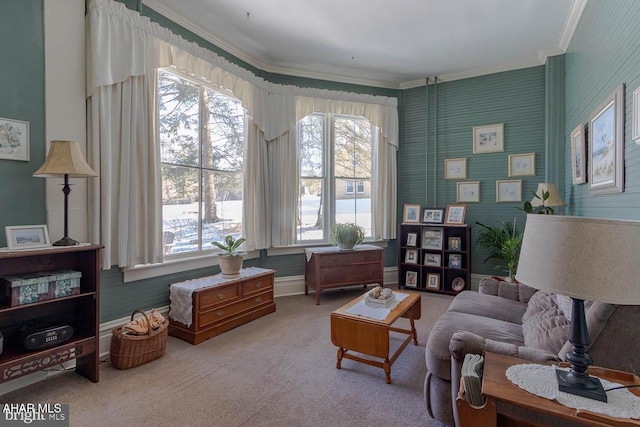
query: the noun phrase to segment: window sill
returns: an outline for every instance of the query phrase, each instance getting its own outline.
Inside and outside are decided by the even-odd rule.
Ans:
[[[161,264],[153,264],[141,265],[122,269],[124,283],[132,282],[150,278],[204,268],[218,265],[218,256],[212,253],[197,256],[193,256],[181,258],[175,258],[167,260]],[[253,259],[259,257],[261,251],[253,251],[245,254],[244,259]]]
[[[333,245],[329,243],[312,243],[306,244],[294,245],[283,247],[272,247],[267,250],[267,256],[276,256],[297,254],[301,254],[305,253],[305,249],[312,247],[328,247]],[[388,246],[388,241],[384,240],[375,240],[368,241],[368,240],[362,243],[365,244],[369,244],[385,248]]]

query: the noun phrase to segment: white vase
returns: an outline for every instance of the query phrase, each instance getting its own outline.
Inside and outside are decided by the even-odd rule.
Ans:
[[[223,277],[228,278],[234,278],[240,276],[240,270],[242,269],[243,261],[243,254],[237,254],[231,256],[223,255],[219,255],[219,266]]]

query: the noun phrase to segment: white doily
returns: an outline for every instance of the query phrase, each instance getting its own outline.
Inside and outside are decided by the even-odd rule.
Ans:
[[[377,320],[385,320],[392,310],[402,301],[408,296],[408,294],[398,293],[394,293],[395,301],[387,307],[371,307],[367,305],[363,299],[345,311],[347,314],[357,315]]]
[[[603,402],[559,391],[555,369],[570,370],[566,368],[560,368],[556,366],[533,364],[520,364],[509,367],[506,372],[506,376],[514,384],[528,392],[544,398],[554,400],[563,405],[571,408],[590,411],[618,418],[640,418],[640,398],[632,393],[627,389],[612,390],[607,392],[608,402]],[[602,384],[605,390],[622,385],[601,379]]]

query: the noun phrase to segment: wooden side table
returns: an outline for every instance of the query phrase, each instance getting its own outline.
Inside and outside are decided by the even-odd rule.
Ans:
[[[553,400],[542,398],[521,389],[510,381],[506,376],[506,369],[513,365],[527,363],[534,363],[522,359],[494,353],[486,353],[484,366],[483,385],[482,391],[487,400],[483,407],[473,407],[464,398],[462,390],[459,394],[456,403],[461,427],[527,426],[542,426],[546,425],[571,426],[640,426],[640,420],[614,418],[589,411],[577,410],[563,405]],[[634,374],[596,367],[590,367],[588,372],[594,376],[624,385],[640,384],[640,378]],[[628,389],[636,395],[640,396],[640,391],[637,387]]]
[[[320,292],[325,289],[359,285],[376,284],[383,285],[383,255],[384,249],[373,245],[360,245],[352,250],[342,250],[336,247],[329,247],[307,248],[305,252],[305,295],[308,295],[309,288],[314,289],[316,296],[316,304],[319,305]]]

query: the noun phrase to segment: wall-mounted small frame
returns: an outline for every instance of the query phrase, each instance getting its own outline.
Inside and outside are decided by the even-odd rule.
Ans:
[[[624,192],[624,121],[625,117],[624,84],[622,84],[610,95],[605,99],[590,118],[589,127],[589,174],[590,192],[595,195],[600,194]]]
[[[497,180],[496,183],[496,202],[522,202],[522,180]]]
[[[503,152],[504,150],[503,128],[504,128],[503,124],[492,125],[473,127],[473,154],[499,152]]]
[[[480,202],[480,181],[467,181],[465,182],[457,182],[457,203]]]
[[[570,137],[571,145],[572,176],[572,184],[582,184],[586,183],[586,160],[585,127],[581,122],[572,132]]]
[[[444,175],[445,179],[466,179],[467,177],[466,169],[467,169],[467,158],[456,158],[454,159],[445,159],[445,173]]]
[[[523,154],[515,154],[509,155],[508,160],[509,161],[508,168],[508,177],[525,176],[535,176],[535,153],[525,153]]]
[[[23,161],[29,161],[30,156],[29,143],[29,124],[28,122],[4,118],[0,118],[0,159],[16,160]]]
[[[632,138],[635,140],[636,144],[640,144],[640,87],[633,92],[633,103],[632,126]]]
[[[50,246],[50,242],[49,238],[47,225],[30,225],[26,226],[6,226],[5,228],[6,238],[9,250],[33,249]]]

